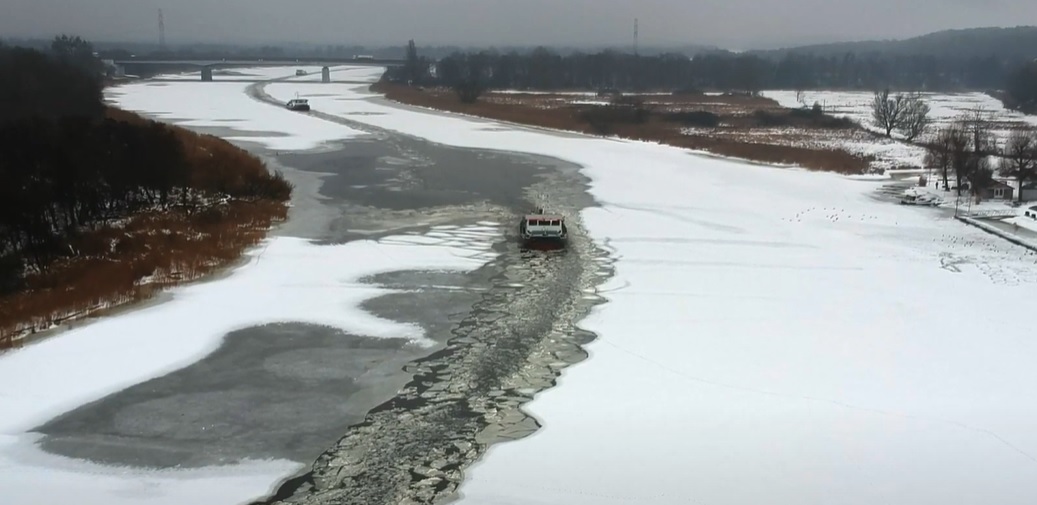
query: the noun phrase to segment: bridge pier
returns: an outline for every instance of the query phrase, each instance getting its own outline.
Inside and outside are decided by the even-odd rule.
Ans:
[[[201,69],[201,82],[209,82],[213,81],[213,70],[211,66],[203,66]]]
[[[330,69],[327,65],[322,68],[322,83],[329,83],[331,82],[330,75]]]

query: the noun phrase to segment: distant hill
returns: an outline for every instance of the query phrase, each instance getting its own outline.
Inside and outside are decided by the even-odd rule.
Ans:
[[[948,30],[936,32],[908,39],[833,43],[752,52],[761,56],[772,57],[781,57],[787,54],[813,54],[819,56],[831,56],[853,53],[859,54],[878,53],[889,55],[920,56],[933,56],[939,58],[982,58],[994,56],[999,59],[1016,61],[1037,58],[1037,26],[1021,26],[1009,28],[983,28]]]

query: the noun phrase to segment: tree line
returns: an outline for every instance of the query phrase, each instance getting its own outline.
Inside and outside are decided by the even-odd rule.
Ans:
[[[192,209],[203,203],[228,198],[286,198],[291,188],[282,178],[270,176],[264,169],[243,173],[211,167],[195,171],[178,132],[165,125],[132,116],[132,120],[113,119],[102,102],[102,78],[89,43],[77,38],[58,37],[48,53],[32,49],[0,47],[0,154],[0,268],[0,293],[16,288],[26,269],[39,270],[58,257],[74,255],[68,240],[90,229],[143,210],[175,206]]]
[[[1002,89],[1020,67],[1019,61],[988,56],[948,57],[875,53],[865,54],[821,55],[792,53],[771,57],[754,54],[738,54],[720,51],[703,53],[690,57],[675,52],[646,56],[610,50],[593,53],[559,54],[541,46],[529,53],[485,51],[457,52],[433,62],[416,57],[424,70],[416,75],[400,69],[391,70],[386,78],[401,82],[410,81],[420,85],[441,85],[461,88],[474,86],[484,89],[548,89],[689,90],[712,89],[750,93],[766,89],[855,89],[870,90],[887,88],[938,91],[968,89]]]
[[[1030,114],[1037,114],[1037,59],[1017,68],[1010,75],[1001,98],[1006,107]]]
[[[49,53],[27,48],[0,46],[0,112],[0,123],[7,125],[15,121],[33,117],[54,120],[61,117],[79,117],[96,119],[103,116],[102,87],[99,75],[100,62],[92,56],[92,49],[89,43],[78,38],[63,36],[55,39]]]

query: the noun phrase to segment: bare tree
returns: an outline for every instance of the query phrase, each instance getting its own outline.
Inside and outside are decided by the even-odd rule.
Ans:
[[[754,96],[762,89],[763,82],[765,78],[766,68],[766,62],[759,57],[752,55],[740,55],[733,60],[732,65],[732,88],[742,91],[747,95]]]
[[[421,67],[422,67],[422,63],[418,55],[416,45],[413,39],[408,41],[406,50],[405,71],[408,85],[414,85],[419,82],[422,76]]]
[[[1017,201],[1022,202],[1022,189],[1027,182],[1037,180],[1037,129],[1016,130],[1010,135],[1000,153],[1002,157],[1001,175],[1012,178],[1018,182]]]
[[[956,185],[956,193],[960,196],[963,183],[968,180],[969,172],[973,167],[972,158],[970,137],[963,122],[958,121],[945,129],[950,165],[955,175]]]
[[[454,90],[458,96],[460,101],[467,104],[475,103],[485,90],[485,86],[478,78],[472,77],[468,77],[454,84]]]
[[[492,75],[492,69],[489,65],[490,54],[484,52],[467,54],[456,53],[451,56],[451,60],[448,66],[452,74],[452,86],[462,103],[475,103],[487,88]]]
[[[969,182],[971,190],[975,192],[986,188],[985,184],[992,182],[987,180],[987,172],[991,172],[987,157],[995,151],[996,142],[991,129],[991,125],[983,111],[977,111],[960,117],[947,129],[950,152],[950,162],[955,174],[957,185],[957,194],[961,194],[962,182]],[[983,186],[977,188],[976,184]]]
[[[975,198],[979,204],[981,196],[985,190],[991,187],[994,183],[994,173],[986,159],[988,158],[979,158],[975,160],[975,165],[968,175],[971,193]]]
[[[901,124],[906,102],[904,94],[898,94],[891,98],[889,89],[888,88],[880,92],[876,92],[873,99],[872,110],[872,118],[875,125],[885,131],[886,137],[891,137],[891,132]]]
[[[909,142],[914,140],[925,132],[931,123],[929,116],[930,108],[927,102],[918,94],[912,94],[905,97],[905,105],[900,120],[899,124],[895,125],[896,130]]]
[[[992,129],[991,114],[983,109],[978,109],[967,114],[960,120],[964,126],[966,132],[970,138],[970,146],[973,154],[978,157],[996,154],[997,150],[997,143]]]
[[[937,169],[942,181],[944,191],[949,190],[949,183],[948,178],[952,167],[953,153],[956,132],[953,125],[939,130],[931,141],[926,144],[927,153],[924,161],[926,166]]]

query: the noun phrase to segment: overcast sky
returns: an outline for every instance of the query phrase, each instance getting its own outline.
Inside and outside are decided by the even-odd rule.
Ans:
[[[157,9],[164,9],[167,41],[171,44],[187,42],[225,42],[234,43],[285,42],[361,44],[401,44],[411,37],[422,44],[499,45],[631,45],[634,17],[639,18],[639,40],[642,45],[713,44],[732,49],[766,48],[805,43],[908,37],[949,28],[1037,25],[1037,0],[295,0],[0,0],[0,37],[50,36],[67,32],[100,41],[158,41]]]

